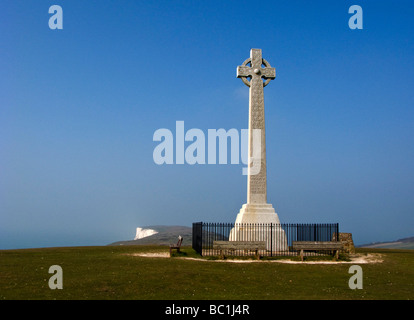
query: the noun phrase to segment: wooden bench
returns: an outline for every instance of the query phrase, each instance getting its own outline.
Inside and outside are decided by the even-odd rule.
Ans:
[[[178,237],[178,241],[176,245],[172,244],[170,246],[170,258],[172,255],[172,250],[176,249],[179,254],[182,243],[183,239],[183,237],[181,235]]]
[[[266,250],[266,245],[265,241],[213,241],[213,249],[216,250],[220,250],[220,256],[223,260],[225,257],[222,251],[247,250],[254,251],[255,253],[256,258],[258,259],[261,257],[258,253],[259,250]]]
[[[292,245],[293,250],[300,251],[301,260],[303,261],[304,259],[304,251],[335,251],[335,258],[338,259],[339,255],[339,250],[343,249],[343,244],[339,241],[294,241],[293,240]]]

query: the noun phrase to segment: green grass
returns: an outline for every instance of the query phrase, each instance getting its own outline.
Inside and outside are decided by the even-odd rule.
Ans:
[[[166,300],[187,299],[224,299],[228,300],[237,299],[384,299],[414,299],[414,250],[358,249],[359,253],[373,252],[382,254],[384,262],[375,264],[361,264],[363,271],[363,290],[350,290],[347,283],[351,275],[348,271],[351,264],[287,264],[264,261],[256,263],[231,263],[206,260],[202,261],[174,258],[151,258],[134,256],[130,253],[147,252],[168,252],[168,247],[132,246],[104,246],[96,247],[49,248],[0,251],[0,299],[155,299]],[[53,275],[47,272],[51,265],[60,265],[63,270],[63,290],[51,290],[48,285],[49,278]],[[200,258],[192,249],[186,248],[176,256]]]

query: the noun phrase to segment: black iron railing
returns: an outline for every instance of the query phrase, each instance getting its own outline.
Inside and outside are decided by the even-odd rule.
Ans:
[[[274,224],[245,224],[223,223],[212,223],[198,222],[193,224],[192,241],[192,246],[195,251],[202,255],[217,255],[220,253],[213,248],[214,241],[264,241],[266,245],[266,250],[262,250],[260,254],[264,256],[293,255],[298,253],[291,248],[294,241],[339,241],[335,235],[339,233],[339,223],[311,224],[298,224],[294,223]],[[231,255],[245,255],[252,254],[243,249],[237,251],[232,250]]]

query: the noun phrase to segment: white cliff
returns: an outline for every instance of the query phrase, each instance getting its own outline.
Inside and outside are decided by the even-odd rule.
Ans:
[[[152,229],[147,229],[139,228],[139,226],[136,230],[136,234],[134,240],[136,240],[151,236],[158,233],[158,232]]]

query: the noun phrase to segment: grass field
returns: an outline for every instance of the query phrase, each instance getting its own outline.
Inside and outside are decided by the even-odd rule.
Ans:
[[[373,253],[381,254],[382,263],[361,264],[363,272],[363,289],[350,290],[348,280],[353,275],[347,272],[351,264],[312,264],[306,263],[288,264],[271,261],[263,261],[252,263],[235,263],[207,260],[202,261],[179,258],[155,258],[135,256],[131,254],[150,252],[168,252],[168,247],[134,246],[104,246],[100,247],[70,247],[12,250],[0,250],[0,299],[12,300],[41,299],[73,299],[77,300],[92,299],[123,299],[176,300],[209,299],[222,300],[256,300],[279,299],[299,300],[304,299],[353,300],[366,299],[373,300],[414,299],[414,250],[356,249],[359,254]],[[47,272],[52,265],[60,265],[63,271],[63,289],[50,290],[48,283],[49,279],[52,275]],[[183,256],[196,257],[196,253],[191,248],[185,247]]]

